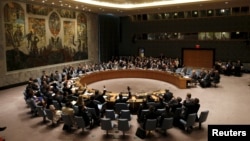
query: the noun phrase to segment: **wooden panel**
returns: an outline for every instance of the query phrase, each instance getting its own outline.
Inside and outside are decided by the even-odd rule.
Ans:
[[[85,75],[81,77],[80,82],[82,85],[89,84],[95,82],[101,81],[102,80],[120,78],[145,78],[158,80],[170,83],[178,87],[179,88],[183,89],[187,88],[187,82],[188,80],[176,74],[172,73],[165,72],[161,71],[145,70],[110,70],[106,71],[94,72],[93,73]]]
[[[195,49],[184,49],[183,52],[183,62],[184,66],[193,67],[208,68],[212,68],[214,64],[214,50],[210,49],[203,50],[197,49],[193,50]]]

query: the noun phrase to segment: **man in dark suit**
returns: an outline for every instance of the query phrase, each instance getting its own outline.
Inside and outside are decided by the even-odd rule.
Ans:
[[[145,118],[143,123],[143,127],[145,130],[145,126],[147,119],[157,119],[160,115],[160,113],[156,111],[155,112],[155,107],[151,105],[149,107],[149,112],[146,113]]]
[[[237,76],[241,76],[242,68],[243,70],[243,65],[240,60],[237,60],[236,64],[234,66],[234,75]]]
[[[197,112],[198,113],[200,106],[199,99],[198,98],[194,98],[193,100],[192,98],[190,103],[187,103],[183,106],[185,107],[184,110],[183,118],[186,120],[189,114],[196,113],[198,116]],[[198,120],[198,117],[195,119]]]
[[[103,97],[106,93],[105,89],[101,95],[97,89],[95,92],[95,100],[99,101],[102,105],[105,101],[106,101],[104,97]]]
[[[93,119],[95,124],[99,125],[100,121],[100,111],[96,102],[94,102],[95,98],[94,96],[91,96],[89,101],[85,102],[87,103],[86,106],[87,107],[96,109],[95,110],[95,114],[97,115],[91,114],[92,119]]]
[[[171,90],[167,89],[166,89],[164,94],[163,97],[164,101],[168,103],[173,97],[173,93],[169,91]]]
[[[206,74],[204,78],[199,81],[201,82],[199,82],[201,87],[206,88],[206,87],[210,87],[211,85],[211,72],[210,71],[206,71]]]
[[[128,95],[128,97],[124,98],[126,97],[123,97],[122,93],[119,93],[118,98],[115,102],[116,103],[126,103],[131,97],[131,92],[129,92]]]

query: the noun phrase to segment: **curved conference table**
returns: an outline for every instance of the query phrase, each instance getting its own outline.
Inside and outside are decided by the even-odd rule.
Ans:
[[[80,85],[85,86],[89,84],[103,80],[119,78],[145,78],[158,80],[170,83],[176,86],[181,89],[183,89],[187,88],[187,84],[190,79],[181,77],[181,76],[175,73],[153,70],[132,69],[128,69],[124,70],[110,70],[95,72],[81,76],[79,81]],[[135,114],[139,107],[139,106],[144,100],[147,94],[148,93],[142,93],[140,94],[136,94],[131,96],[133,97],[126,102],[129,103],[131,112]],[[119,93],[115,92],[108,92],[107,91],[106,96],[110,98],[106,99],[107,103],[107,107],[110,108],[114,107],[115,101]],[[159,99],[159,94],[163,94],[165,91],[159,90],[161,91],[156,91],[150,94],[157,102]],[[129,94],[125,94],[126,97]],[[90,92],[93,93],[93,92],[94,91]],[[89,97],[89,96],[90,95],[86,96]]]
[[[86,85],[103,80],[119,78],[145,78],[158,80],[170,83],[178,87],[178,88],[183,89],[187,88],[187,83],[189,80],[188,78],[184,78],[179,75],[175,73],[165,72],[164,71],[152,70],[133,69],[127,69],[125,70],[110,70],[95,72],[89,73],[91,74],[84,75],[80,78],[80,82],[82,85]]]

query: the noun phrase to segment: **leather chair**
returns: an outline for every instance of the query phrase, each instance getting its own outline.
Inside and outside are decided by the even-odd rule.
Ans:
[[[180,119],[180,123],[184,126],[184,130],[188,132],[189,133],[192,131],[193,127],[193,126],[195,123],[197,115],[196,113],[192,113],[194,114],[189,114],[186,120],[182,119]]]
[[[53,121],[54,116],[51,110],[49,109],[45,109],[46,116],[52,123],[53,126],[55,123]]]
[[[61,110],[61,107],[58,101],[54,100],[52,102],[54,106],[56,109],[57,110]]]
[[[37,106],[37,111],[39,116],[42,117],[43,117],[43,122],[46,122],[46,113],[43,107],[41,106]]]
[[[73,117],[75,118],[75,120],[77,127],[82,129],[82,131],[83,133],[85,128],[86,128],[84,119],[82,118],[84,117],[78,116]]]
[[[111,120],[115,120],[119,117],[118,116],[113,109],[106,109],[105,112],[105,117],[111,119]]]
[[[128,119],[130,121],[132,117],[130,110],[121,110],[119,118]]]
[[[118,130],[123,132],[123,136],[125,136],[125,132],[129,130],[131,126],[128,119],[124,119],[120,118],[119,120],[118,118]]]
[[[62,114],[62,119],[64,123],[64,127],[67,127],[65,128],[67,131],[71,131],[73,126],[75,125],[74,122],[73,118],[69,115]]]
[[[141,113],[138,118],[139,118],[138,121],[140,123],[144,122],[145,116],[149,111],[149,109],[143,109],[141,112]]]
[[[147,136],[151,131],[156,130],[157,126],[157,119],[147,119],[145,123],[144,130],[148,131],[147,132]]]
[[[201,124],[206,121],[208,116],[209,112],[208,110],[204,111],[201,111],[201,112],[198,118],[199,125],[199,129],[201,129]]]
[[[102,118],[101,117],[100,122],[101,129],[106,131],[106,135],[110,134],[109,133],[108,131],[112,130],[114,127],[114,126],[110,118]]]
[[[129,108],[127,103],[115,103],[115,112],[118,114],[120,114],[121,110],[128,110]]]
[[[158,111],[161,115],[162,114],[167,110],[164,108],[160,108],[162,109],[157,109],[157,113]]]
[[[161,125],[160,124],[160,128],[163,132],[165,135],[167,132],[167,130],[173,128],[173,124],[174,118],[172,117],[170,118],[164,118],[164,119]]]

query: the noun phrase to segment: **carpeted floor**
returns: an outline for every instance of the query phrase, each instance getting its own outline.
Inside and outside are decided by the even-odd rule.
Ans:
[[[154,131],[152,135],[144,140],[150,140],[161,141],[165,140],[172,141],[207,141],[207,125],[212,124],[249,124],[250,108],[249,104],[250,100],[250,74],[243,74],[242,77],[227,76],[221,75],[221,82],[217,88],[202,88],[198,87],[186,89],[179,89],[171,84],[159,81],[147,79],[134,79],[134,78],[106,80],[91,84],[88,87],[102,90],[104,84],[109,91],[117,92],[126,91],[127,86],[130,86],[132,93],[136,93],[152,91],[163,89],[168,89],[174,93],[174,96],[179,96],[184,99],[187,93],[190,92],[193,97],[199,97],[201,106],[199,112],[205,110],[210,110],[207,121],[202,126],[201,130],[195,127],[192,132],[188,134],[178,128],[169,129],[167,136],[162,135],[159,133]],[[0,92],[0,100],[1,98],[0,107],[1,107],[0,114],[0,126],[7,126],[7,130],[0,132],[0,136],[6,138],[6,141],[41,141],[45,140],[52,141],[74,141],[87,140],[89,141],[94,140],[96,141],[103,140],[107,141],[114,140],[140,141],[141,139],[135,136],[135,132],[138,126],[135,114],[130,122],[132,126],[130,130],[126,133],[125,137],[122,136],[122,132],[118,131],[117,128],[109,132],[110,136],[106,136],[106,132],[99,127],[96,127],[90,130],[85,130],[85,132],[81,134],[81,129],[76,129],[69,133],[62,130],[63,123],[53,128],[50,122],[42,123],[42,117],[31,117],[30,110],[27,106],[23,98],[23,91],[26,86],[18,86],[18,87],[2,90]]]

